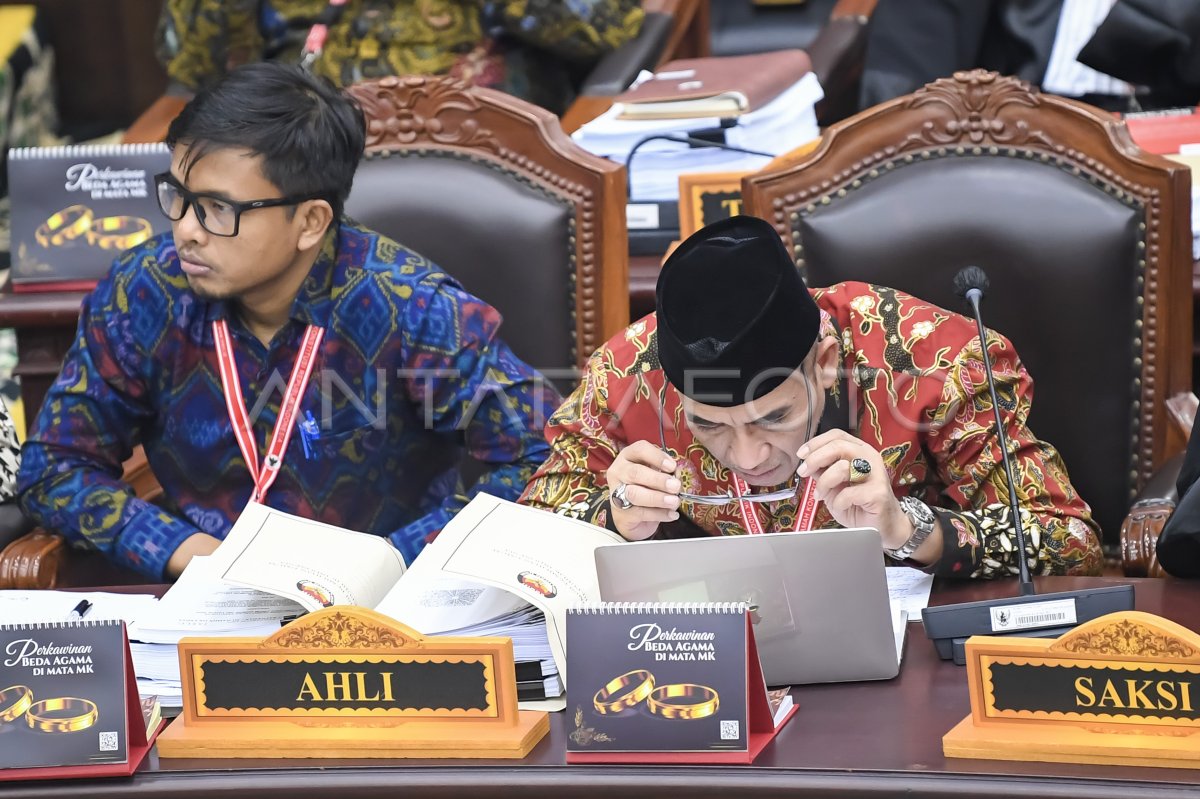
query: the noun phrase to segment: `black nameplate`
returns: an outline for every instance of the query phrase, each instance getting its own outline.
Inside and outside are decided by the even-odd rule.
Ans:
[[[1193,722],[1200,722],[1200,671],[1194,666],[1168,670],[1157,668],[1075,666],[1063,663],[992,663],[986,666],[990,680],[988,715],[999,716],[1038,712],[1077,714],[1090,717],[1132,717]]]
[[[738,215],[741,211],[743,201],[739,190],[732,190],[728,191],[707,191],[699,193],[702,219],[702,225],[707,225],[717,221]]]
[[[485,666],[480,662],[375,662],[319,661],[208,662],[204,666],[205,706],[212,710],[257,709],[437,709],[485,710],[488,706]]]

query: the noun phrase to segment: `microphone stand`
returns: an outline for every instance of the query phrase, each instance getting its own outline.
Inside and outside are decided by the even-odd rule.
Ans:
[[[966,267],[955,277],[955,284],[971,307],[976,323],[1006,477],[1018,556],[1019,595],[1011,597],[924,608],[922,612],[923,627],[942,659],[953,659],[957,665],[965,665],[965,641],[972,635],[1012,635],[1032,637],[1057,637],[1080,623],[1111,613],[1134,609],[1133,584],[1127,584],[1037,595],[1029,573],[1026,536],[1021,519],[1014,469],[1011,460],[979,303],[987,287],[987,277],[978,267]]]
[[[983,323],[980,306],[983,290],[977,287],[971,287],[966,293],[966,299],[972,309],[977,328],[990,395],[992,403],[998,443],[1001,449],[1002,459],[1005,468],[1011,514],[1019,556],[1018,561],[1019,591],[1022,596],[1036,595],[1036,590],[1030,577],[1027,559],[1027,541],[1020,513],[1020,507],[1016,490],[1016,480],[1003,419],[1000,410],[1000,405],[994,379],[994,373],[987,346],[986,330]]]

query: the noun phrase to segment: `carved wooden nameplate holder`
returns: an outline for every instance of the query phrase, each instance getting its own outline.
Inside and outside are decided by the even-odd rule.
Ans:
[[[1008,637],[974,636],[965,643],[972,713],[942,738],[946,757],[1100,764],[1200,768],[1200,635],[1161,617],[1135,610],[1100,616],[1055,640]]]
[[[338,606],[317,611],[294,621],[267,638],[185,638],[179,643],[184,712],[157,738],[160,757],[217,758],[523,758],[550,729],[546,712],[519,711],[511,638],[427,637],[381,614],[360,607]]]

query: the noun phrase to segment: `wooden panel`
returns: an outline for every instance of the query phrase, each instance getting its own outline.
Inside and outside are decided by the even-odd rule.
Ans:
[[[64,129],[85,135],[97,135],[127,126],[166,89],[166,74],[154,53],[154,34],[163,0],[37,0],[37,5],[56,59],[56,92],[60,117]],[[23,4],[15,0],[0,0],[1,5]]]

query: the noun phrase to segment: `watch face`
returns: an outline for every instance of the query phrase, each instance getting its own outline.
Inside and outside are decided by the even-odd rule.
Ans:
[[[915,525],[930,526],[934,523],[935,518],[930,508],[921,501],[911,497],[905,497],[902,501],[902,505],[903,509],[910,519]]]

